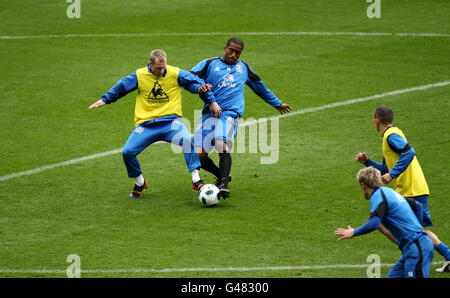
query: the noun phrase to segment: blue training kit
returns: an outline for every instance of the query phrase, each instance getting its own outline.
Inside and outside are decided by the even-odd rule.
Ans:
[[[205,59],[191,69],[191,72],[212,85],[212,91],[216,102],[221,108],[223,113],[220,118],[214,118],[209,111],[210,102],[213,102],[201,93],[200,96],[205,103],[202,113],[203,115],[199,121],[195,134],[195,146],[200,146],[208,152],[214,147],[215,140],[221,139],[228,144],[232,142],[237,133],[238,123],[239,118],[243,117],[245,104],[244,90],[245,84],[257,95],[273,107],[277,107],[282,104],[281,100],[270,90],[264,84],[260,77],[254,73],[249,65],[242,61],[238,61],[234,64],[229,64],[223,61],[221,56],[216,58]]]
[[[419,211],[423,209],[423,205],[412,200],[409,201],[390,188],[382,186],[374,190],[370,198],[370,207],[371,217],[367,223],[354,230],[354,236],[361,235],[372,231],[378,228],[382,224],[391,232],[396,239],[403,256],[393,267],[387,276],[390,278],[404,278],[429,277],[429,272],[433,258],[434,248],[431,240],[423,229],[419,220],[422,216]]]
[[[242,61],[238,61],[234,64],[229,64],[223,61],[220,56],[215,58],[205,59],[191,69],[191,71],[206,82],[212,85],[212,91],[216,101],[223,111],[232,111],[236,113],[238,117],[243,117],[245,101],[244,98],[244,85],[249,86],[252,91],[272,106],[277,107],[283,103],[278,99],[275,94],[266,87],[260,77],[253,72],[249,65]],[[202,94],[201,96],[205,103],[203,113],[209,113],[209,102]]]
[[[123,159],[127,169],[128,177],[133,178],[138,177],[142,172],[137,156],[141,152],[156,141],[165,141],[182,147],[187,168],[190,172],[200,167],[201,165],[194,147],[190,133],[182,123],[179,115],[173,114],[159,117],[143,122],[136,126],[126,142],[122,150]],[[134,72],[121,79],[107,92],[102,97],[102,101],[108,104],[115,102],[129,93],[139,88],[137,74]],[[177,79],[178,86],[183,88],[192,93],[198,93],[197,88],[205,83],[197,76],[188,71],[180,69]],[[214,97],[209,90],[204,96],[205,100],[213,103]],[[148,73],[152,72],[150,65],[147,65]],[[164,77],[167,73],[167,68],[162,76]]]
[[[182,147],[184,158],[189,172],[201,167],[201,165],[193,145],[190,132],[187,129],[182,123],[179,117],[177,119],[165,121],[161,121],[161,117],[156,121],[148,121],[137,126],[130,135],[123,148],[122,151],[123,158],[128,172],[128,177],[131,178],[138,177],[142,172],[137,156],[141,152],[156,141],[165,141]]]

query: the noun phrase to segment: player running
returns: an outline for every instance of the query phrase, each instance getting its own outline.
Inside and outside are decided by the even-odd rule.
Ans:
[[[357,180],[366,199],[370,200],[370,219],[363,225],[354,230],[350,225],[347,229],[338,228],[334,233],[342,237],[337,240],[348,239],[368,233],[378,229],[382,232],[381,227],[386,227],[391,234],[386,235],[397,244],[402,252],[401,258],[393,267],[388,274],[387,278],[412,278],[429,277],[429,273],[433,257],[433,243],[422,227],[418,219],[422,216],[421,212],[414,213],[412,207],[421,204],[412,199],[406,199],[390,188],[382,186],[382,181],[380,172],[373,167],[367,167],[359,171],[357,175]]]
[[[432,222],[428,204],[429,189],[422,170],[415,153],[414,149],[407,141],[405,136],[401,130],[392,124],[394,116],[392,109],[386,106],[378,106],[373,113],[373,120],[376,127],[382,138],[382,151],[384,159],[382,163],[378,163],[368,158],[364,152],[358,153],[354,159],[366,166],[372,166],[381,171],[383,183],[388,184],[392,182],[395,191],[399,192],[402,196],[411,198],[423,204],[424,210],[423,226],[428,227],[432,226]],[[443,266],[435,271],[442,272],[450,272],[450,249],[439,239],[437,235],[427,229],[426,231],[432,240],[436,250],[440,254],[446,259]]]
[[[227,42],[222,56],[203,60],[190,70],[210,85],[216,101],[212,102],[207,100],[203,94],[201,96],[205,104],[199,124],[194,136],[194,143],[200,158],[202,168],[216,176],[221,196],[226,199],[229,195],[228,184],[231,179],[230,175],[232,162],[230,151],[238,128],[238,120],[244,115],[244,85],[249,86],[252,91],[281,113],[286,113],[292,110],[288,104],[282,102],[275,94],[266,87],[260,77],[253,72],[249,65],[239,59],[244,47],[243,41],[238,38],[230,38]],[[207,155],[214,147],[219,154],[219,167]]]
[[[182,96],[181,87],[195,94],[201,93],[208,102],[213,102],[215,99],[208,85],[205,85],[203,80],[189,72],[167,64],[167,54],[162,50],[153,50],[150,55],[149,61],[147,66],[139,69],[117,82],[103,97],[88,108],[91,109],[112,103],[131,92],[137,89],[134,121],[136,126],[126,142],[122,151],[129,178],[135,178],[135,185],[129,197],[140,198],[144,190],[148,188],[148,184],[143,175],[137,156],[142,151],[156,141],[170,142],[183,147],[184,157],[187,167],[192,177],[193,189],[198,190],[204,185],[199,175],[200,162],[193,146],[190,133],[181,121],[182,113]]]

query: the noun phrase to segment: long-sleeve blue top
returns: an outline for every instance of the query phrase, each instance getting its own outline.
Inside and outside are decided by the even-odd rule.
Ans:
[[[376,168],[383,174],[390,173],[391,177],[396,178],[402,173],[406,170],[409,165],[414,158],[415,152],[413,148],[409,146],[406,140],[398,134],[392,134],[388,136],[387,141],[392,150],[400,154],[399,158],[397,162],[392,169],[389,170],[384,160],[382,163],[378,163],[371,159],[368,159],[364,166],[372,166]]]
[[[138,81],[137,76],[135,71],[127,76],[121,79],[107,92],[102,96],[102,101],[108,104],[116,101],[122,97],[135,90],[138,88]],[[179,86],[185,89],[194,94],[198,94],[198,88],[205,83],[203,80],[197,76],[185,70],[179,69],[178,82]],[[205,93],[207,100],[211,103],[215,101],[214,95],[211,91],[207,91],[209,92]],[[150,65],[147,65],[148,71],[150,72],[152,71]],[[162,75],[165,76],[167,71]]]
[[[404,238],[410,238],[413,232],[423,231],[421,227],[423,216],[423,204],[411,198],[405,198],[391,189],[384,187],[379,187],[373,191],[370,199],[371,211],[371,216],[367,222],[353,231],[353,236],[360,236],[371,232],[379,228],[383,222],[390,231],[391,229],[398,242],[396,243],[400,245]],[[405,204],[407,202],[410,208],[407,208]],[[411,217],[411,210],[414,215]]]
[[[381,226],[382,218],[376,215],[374,216],[373,216],[364,224],[356,229],[355,229],[353,234],[354,236],[358,236],[366,234],[371,232],[377,229]]]
[[[205,59],[192,68],[191,72],[204,79],[206,83],[210,83],[217,103],[223,111],[233,111],[237,113],[239,117],[243,117],[245,104],[244,93],[244,85],[249,86],[251,90],[269,104],[275,107],[281,106],[282,102],[274,93],[266,87],[262,80],[253,72],[249,65],[242,61],[238,61],[234,64],[229,64],[223,61],[220,57]],[[209,103],[205,101],[204,113],[208,112]]]

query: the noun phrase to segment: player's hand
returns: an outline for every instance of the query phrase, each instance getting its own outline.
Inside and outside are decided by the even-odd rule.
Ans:
[[[354,232],[354,228],[353,228],[349,225],[347,229],[338,228],[335,232],[335,235],[342,236],[341,238],[337,239],[338,241],[346,239],[349,239],[353,237]]]
[[[199,93],[205,93],[212,90],[212,85],[207,83],[208,84],[205,84],[199,87],[198,90]]]
[[[275,108],[282,114],[288,113],[288,112],[292,111],[292,109],[290,105],[283,103],[279,106]]]
[[[211,103],[209,108],[211,113],[213,117],[218,118],[219,118],[222,112],[222,110],[219,105],[215,102],[214,102],[212,103]]]
[[[355,160],[363,164],[367,162],[368,160],[368,159],[367,155],[363,152],[360,153],[359,153],[355,156]]]
[[[101,99],[99,100],[93,104],[88,107],[90,109],[96,108],[106,104],[107,103],[103,102]]]
[[[388,173],[384,174],[381,178],[383,183],[385,184],[389,184],[393,179],[393,177],[389,174],[391,173]]]

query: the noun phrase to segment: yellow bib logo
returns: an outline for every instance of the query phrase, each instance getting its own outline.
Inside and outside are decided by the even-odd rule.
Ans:
[[[169,97],[168,96],[164,91],[158,81],[155,81],[154,85],[150,92],[149,91],[148,100],[151,103],[164,103],[169,101]]]
[[[135,124],[136,126],[146,121],[170,115],[176,115],[182,117],[182,88],[178,84],[179,68],[168,65],[166,67],[167,72],[165,76],[159,77],[154,76],[149,70],[148,67],[144,67],[137,70],[136,71],[138,82],[138,93],[136,97],[135,116]]]

